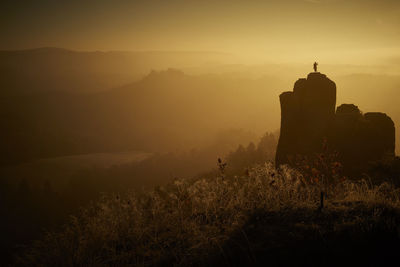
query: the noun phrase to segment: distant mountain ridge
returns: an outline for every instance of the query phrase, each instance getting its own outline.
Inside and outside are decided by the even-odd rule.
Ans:
[[[187,53],[192,54],[212,54],[231,55],[230,53],[218,51],[196,50],[77,50],[60,47],[54,47],[48,46],[50,47],[40,47],[23,49],[9,50],[6,49],[0,50],[0,53],[19,52],[23,53],[26,52],[60,52],[83,53],[123,53],[134,54],[157,53],[159,54],[163,53],[170,54],[176,53],[174,54],[183,54]]]
[[[202,64],[211,60],[218,60],[229,56],[228,54],[217,52],[197,51],[145,51],[141,52],[117,51],[75,51],[62,48],[50,47],[43,47],[34,49],[6,51],[0,51],[0,85],[2,95],[11,95],[34,94],[49,91],[62,91],[74,93],[84,93],[101,91],[120,86],[139,79],[153,69],[165,69],[171,67],[180,67],[191,66],[195,64]]]

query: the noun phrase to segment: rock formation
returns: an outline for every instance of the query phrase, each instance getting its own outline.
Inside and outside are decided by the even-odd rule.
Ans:
[[[368,163],[374,162],[385,159],[393,159],[395,156],[395,127],[393,121],[386,114],[377,112],[370,112],[363,115],[356,105],[350,104],[343,104],[337,108],[333,127],[333,131],[329,140],[334,149],[339,152],[339,159],[343,164],[347,174],[355,176],[363,172],[367,171]]]
[[[276,166],[290,163],[290,158],[299,155],[312,156],[321,151],[323,142],[327,140],[329,147],[338,152],[339,157],[348,173],[356,175],[365,170],[368,162],[379,160],[383,158],[394,158],[395,140],[395,130],[393,121],[386,114],[374,112],[362,114],[358,107],[352,104],[342,104],[335,112],[336,100],[336,84],[324,75],[318,72],[312,72],[305,78],[296,81],[292,92],[285,92],[280,95],[281,113],[281,130],[276,155]]]

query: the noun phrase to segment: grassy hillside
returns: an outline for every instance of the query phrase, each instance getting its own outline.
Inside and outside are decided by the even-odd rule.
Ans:
[[[330,187],[324,208],[318,209],[321,184],[305,184],[302,175],[292,169],[284,168],[277,171],[268,163],[249,170],[246,175],[229,177],[224,174],[224,165],[220,164],[220,172],[213,178],[194,180],[177,180],[172,184],[139,194],[132,193],[125,196],[109,195],[83,211],[80,216],[74,217],[62,232],[48,234],[46,238],[38,242],[17,260],[21,263],[32,265],[85,266],[125,265],[144,266],[162,265],[199,266],[217,265],[221,266],[268,265],[276,266],[317,264],[321,266],[352,264],[357,267],[366,264],[387,265],[389,260],[396,258],[396,252],[400,247],[400,191],[386,183],[374,186],[363,180],[358,182],[344,181]]]

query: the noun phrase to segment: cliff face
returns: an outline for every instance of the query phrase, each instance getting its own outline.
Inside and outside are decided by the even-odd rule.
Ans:
[[[344,104],[338,107],[335,113],[336,99],[336,84],[320,72],[309,73],[307,79],[299,79],[295,84],[292,92],[285,92],[280,95],[281,113],[281,130],[276,155],[276,166],[290,163],[289,158],[298,155],[312,156],[321,151],[323,140],[327,140],[329,147],[333,150],[337,151],[347,173],[355,175],[365,171],[368,162],[379,160],[385,158],[394,158],[395,140],[395,129],[393,121],[386,114],[377,112],[362,114],[358,107],[352,104]]]

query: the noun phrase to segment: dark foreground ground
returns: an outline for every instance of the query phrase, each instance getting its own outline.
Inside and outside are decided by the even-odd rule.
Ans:
[[[400,210],[383,205],[367,205],[363,202],[348,202],[350,203],[331,204],[321,212],[313,208],[300,208],[266,212],[265,210],[256,211],[247,221],[243,227],[239,227],[226,241],[221,243],[216,242],[214,250],[206,249],[203,254],[189,255],[178,263],[173,255],[168,256],[143,262],[139,266],[400,266]],[[128,266],[131,264],[112,261],[108,264],[103,261],[98,266]],[[37,264],[17,261],[16,266],[43,266],[42,262]],[[64,262],[65,266],[75,266]],[[105,258],[110,257],[103,254]]]
[[[208,259],[199,260],[199,265],[225,266],[400,266],[400,220],[399,211],[383,206],[367,207],[361,203],[343,203],[337,206],[333,205],[321,212],[307,209],[303,209],[274,212],[260,212],[251,217],[242,230],[238,231]]]

